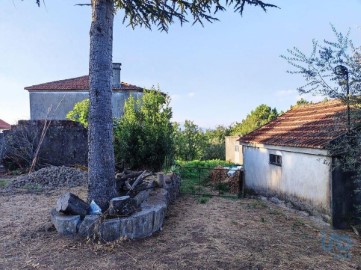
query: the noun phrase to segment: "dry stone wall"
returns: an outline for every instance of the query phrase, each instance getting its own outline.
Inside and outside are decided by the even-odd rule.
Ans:
[[[80,165],[87,166],[87,154],[88,150],[87,139],[87,129],[78,123],[66,120],[52,120],[47,130],[39,152],[38,163],[43,165],[66,166]],[[11,127],[11,130],[4,131],[4,143],[3,141],[5,164],[12,162],[11,158],[14,144],[18,151],[22,146],[23,155],[26,160],[19,159],[12,163],[22,162],[25,164],[20,164],[25,167],[34,154],[35,150],[38,145],[45,122],[44,120],[20,120],[18,124]]]
[[[51,219],[58,233],[65,235],[78,235],[91,238],[98,238],[102,241],[106,242],[116,240],[120,238],[137,239],[147,237],[162,229],[167,208],[170,203],[174,202],[179,194],[181,178],[178,175],[174,174],[168,177],[163,187],[156,187],[147,191],[143,191],[142,196],[143,200],[140,205],[140,210],[129,217],[119,217],[107,219],[104,215],[87,215],[83,218],[79,215],[65,215],[58,212],[54,209],[51,210]]]

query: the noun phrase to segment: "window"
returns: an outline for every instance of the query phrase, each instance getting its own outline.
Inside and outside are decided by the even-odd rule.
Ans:
[[[239,145],[235,145],[235,152],[239,152]]]
[[[274,165],[281,166],[282,166],[282,156],[273,154],[270,154],[269,157],[269,163]]]

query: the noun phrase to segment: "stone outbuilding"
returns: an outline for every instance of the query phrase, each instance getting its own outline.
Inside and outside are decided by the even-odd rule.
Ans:
[[[53,120],[65,120],[68,112],[73,109],[75,104],[85,99],[89,98],[89,75],[79,77],[51,82],[30,86],[24,88],[29,92],[30,104],[30,120],[37,120],[50,119]],[[113,63],[113,83],[112,106],[113,118],[120,118],[123,114],[124,104],[128,97],[140,98],[143,93],[143,88],[120,81],[121,63]]]
[[[350,174],[343,173],[339,165],[339,158],[330,153],[329,146],[337,139],[346,134],[347,130],[347,108],[343,103],[337,100],[329,101],[295,107],[264,126],[238,139],[243,148],[243,162],[245,173],[245,187],[261,194],[271,196],[275,195],[300,205],[310,212],[317,212],[327,216],[334,227],[339,228],[347,227],[352,217],[353,206],[356,202],[360,203],[360,198],[354,194],[355,187]]]

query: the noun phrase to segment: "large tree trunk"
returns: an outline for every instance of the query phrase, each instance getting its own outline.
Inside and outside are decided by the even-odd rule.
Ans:
[[[117,195],[114,176],[115,168],[113,143],[112,122],[112,107],[111,103],[112,91],[112,51],[114,8],[114,0],[92,0],[92,20],[90,32],[90,61],[89,65],[90,95],[89,127],[88,132],[88,141],[89,145],[88,162],[89,171],[88,186],[88,200],[94,200],[104,211],[109,205],[109,200]]]

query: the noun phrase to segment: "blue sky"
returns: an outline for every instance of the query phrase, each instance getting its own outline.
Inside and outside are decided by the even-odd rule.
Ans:
[[[346,32],[351,27],[351,36],[357,46],[361,46],[361,0],[268,0],[282,9],[270,9],[267,14],[258,8],[247,6],[242,17],[229,10],[219,15],[219,22],[202,26],[188,24],[180,27],[177,23],[170,27],[169,33],[137,28],[133,30],[122,23],[122,17],[120,13],[115,17],[114,34],[113,61],[122,63],[122,81],[148,88],[159,85],[161,90],[171,95],[174,120],[180,122],[188,119],[203,127],[213,127],[219,124],[227,125],[241,120],[259,104],[265,103],[280,110],[286,110],[300,98],[295,89],[303,84],[302,78],[285,73],[291,67],[279,56],[294,46],[305,52],[310,52],[312,48],[312,39],[333,39],[330,23],[334,24],[338,31]],[[25,86],[84,75],[88,73],[89,33],[91,14],[90,7],[79,7],[74,4],[87,1],[71,0],[46,0],[46,7],[38,8],[32,0],[2,0],[0,12],[0,118],[10,123],[29,118],[29,106],[28,93],[24,90]],[[317,100],[317,96],[305,98]]]

